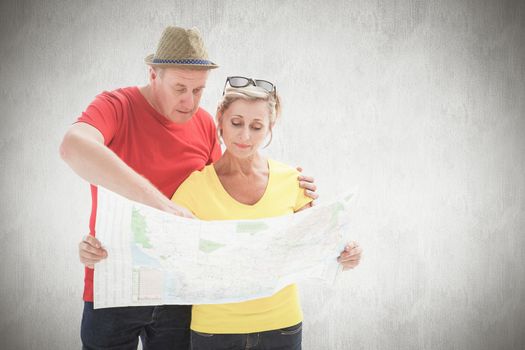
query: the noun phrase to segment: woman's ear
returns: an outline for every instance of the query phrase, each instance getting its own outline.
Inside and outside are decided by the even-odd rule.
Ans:
[[[270,123],[267,135],[265,136],[267,137],[269,133],[270,137],[269,140],[265,146],[262,147],[265,148],[269,146],[273,139],[273,133],[272,131],[274,123]]]
[[[271,133],[275,124],[275,120],[274,122],[270,122],[269,127],[268,133],[269,132]]]

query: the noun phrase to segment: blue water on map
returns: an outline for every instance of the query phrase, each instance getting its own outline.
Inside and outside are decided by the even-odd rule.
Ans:
[[[134,267],[143,266],[141,267],[161,268],[161,265],[158,263],[159,262],[144,252],[134,244],[131,244],[131,247],[132,259]]]

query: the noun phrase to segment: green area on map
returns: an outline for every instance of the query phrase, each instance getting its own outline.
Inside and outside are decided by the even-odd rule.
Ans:
[[[220,248],[225,246],[225,244],[217,243],[219,242],[209,241],[211,240],[200,239],[199,244],[199,250],[206,253],[210,253]]]
[[[330,223],[331,230],[337,227],[339,219],[341,212],[344,212],[344,207],[342,203],[338,202],[336,203],[335,203],[333,208],[332,209],[332,213]]]
[[[135,243],[142,245],[143,248],[153,248],[147,237],[146,226],[146,221],[143,215],[135,208],[132,209],[131,224],[131,228],[133,235]]]
[[[236,232],[239,233],[248,233],[252,234],[252,235],[261,231],[263,231],[269,228],[267,224],[263,222],[259,221],[255,221],[251,222],[249,221],[245,221],[247,222],[241,222],[237,223],[236,228]]]

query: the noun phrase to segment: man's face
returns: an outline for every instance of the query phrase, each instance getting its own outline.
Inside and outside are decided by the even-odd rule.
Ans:
[[[158,111],[172,121],[178,123],[184,123],[190,119],[198,109],[201,96],[203,92],[209,72],[209,70],[195,70],[176,68],[164,68],[162,71],[156,72],[152,69],[150,71],[150,80],[152,95],[154,106]]]

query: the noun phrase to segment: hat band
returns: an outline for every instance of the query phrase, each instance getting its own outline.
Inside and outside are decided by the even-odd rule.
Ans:
[[[212,61],[197,59],[159,59],[155,58],[154,60],[153,58],[153,63],[164,64],[183,64],[194,65],[213,65]]]

